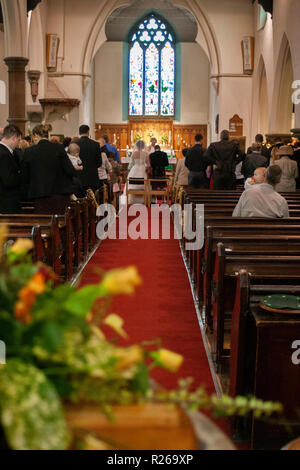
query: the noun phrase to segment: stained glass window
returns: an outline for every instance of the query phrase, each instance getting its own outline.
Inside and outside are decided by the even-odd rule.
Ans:
[[[174,33],[164,20],[154,13],[147,16],[136,25],[131,32],[129,42],[129,116],[174,116],[175,112],[175,75],[176,71],[175,58],[175,48]]]

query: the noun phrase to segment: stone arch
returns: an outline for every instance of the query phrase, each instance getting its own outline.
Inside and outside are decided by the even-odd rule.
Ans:
[[[285,32],[281,42],[276,68],[273,101],[273,106],[272,113],[274,120],[273,124],[275,132],[286,133],[290,132],[292,121],[292,114],[293,110],[292,95],[293,93],[292,84],[294,80],[294,74],[292,54],[289,41]]]
[[[198,26],[198,35],[196,41],[199,45],[203,48],[207,55],[211,65],[211,75],[218,77],[220,73],[221,67],[221,58],[220,51],[217,39],[212,25],[205,13],[196,0],[174,0],[174,4],[185,8],[191,12],[194,16],[197,22]]]
[[[89,33],[86,39],[82,54],[82,74],[88,74],[89,72],[90,65],[97,51],[106,40],[105,30],[105,24],[110,14],[118,8],[127,6],[131,3],[127,0],[115,0],[114,2],[107,0],[103,0],[101,7],[100,5]],[[218,43],[212,26],[209,20],[201,8],[195,0],[174,0],[174,5],[187,9],[193,14],[199,27],[199,33],[196,40],[201,47],[205,50],[211,64],[211,71],[212,75],[219,75],[221,66],[220,59],[220,53]]]
[[[116,9],[130,4],[129,0],[117,0],[113,1],[109,0],[103,0],[97,11],[96,15],[85,42],[82,53],[81,66],[83,75],[88,75],[92,61],[96,53],[101,46],[106,40],[105,30],[105,26],[107,19],[112,12]]]
[[[4,26],[5,48],[5,53],[6,57],[27,57],[27,0],[0,0],[1,2]]]
[[[263,57],[261,56],[258,68],[258,88],[257,92],[258,100],[258,117],[257,121],[258,125],[258,132],[264,135],[268,134],[269,128],[269,110],[268,87],[268,83],[265,64]]]

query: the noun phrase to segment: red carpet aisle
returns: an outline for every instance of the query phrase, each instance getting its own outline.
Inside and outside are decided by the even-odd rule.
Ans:
[[[165,347],[183,355],[184,363],[177,376],[167,371],[153,371],[153,377],[166,387],[176,387],[178,377],[194,377],[196,385],[203,384],[209,392],[214,393],[215,391],[203,343],[187,275],[180,251],[178,240],[139,240],[135,241],[129,240],[104,240],[83,273],[81,285],[96,282],[98,277],[93,273],[93,267],[98,266],[106,270],[117,267],[124,267],[130,265],[136,265],[143,280],[143,285],[138,288],[134,296],[124,296],[115,298],[111,311],[120,314],[125,322],[124,327],[128,334],[130,343],[161,338]]]

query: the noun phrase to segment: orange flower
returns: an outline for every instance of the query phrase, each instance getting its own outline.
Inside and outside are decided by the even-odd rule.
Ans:
[[[45,291],[46,287],[46,281],[45,277],[42,272],[38,272],[34,274],[26,286],[21,289],[19,293],[19,299],[15,305],[14,311],[16,319],[23,323],[31,323],[31,316],[30,311],[36,300],[37,295],[41,294]]]

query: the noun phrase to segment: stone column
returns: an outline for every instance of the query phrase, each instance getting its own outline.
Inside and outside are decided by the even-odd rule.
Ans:
[[[4,60],[8,68],[9,81],[9,115],[8,120],[9,124],[13,124],[19,127],[21,131],[25,134],[25,124],[27,120],[25,114],[26,97],[25,90],[25,68],[28,62],[28,59],[23,57],[5,57]]]

